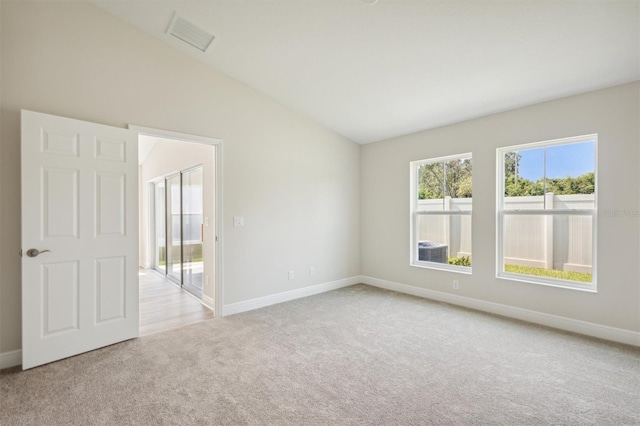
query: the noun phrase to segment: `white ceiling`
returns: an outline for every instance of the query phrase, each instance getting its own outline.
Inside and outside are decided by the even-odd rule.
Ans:
[[[237,79],[358,143],[368,143],[535,103],[640,79],[640,0],[634,0],[380,0],[375,4],[361,0],[90,0],[98,6],[179,49]],[[213,47],[206,55],[165,34],[175,11],[184,18],[216,35]]]

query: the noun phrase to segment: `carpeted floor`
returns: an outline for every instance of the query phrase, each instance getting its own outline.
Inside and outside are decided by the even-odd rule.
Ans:
[[[358,285],[217,320],[211,320],[123,343],[24,372],[16,368],[0,372],[0,425],[128,424],[323,425],[640,425],[640,349],[579,336],[362,285]]]

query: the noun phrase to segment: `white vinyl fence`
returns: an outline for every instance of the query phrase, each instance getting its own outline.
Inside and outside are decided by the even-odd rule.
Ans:
[[[592,272],[592,217],[576,215],[506,215],[504,223],[504,263],[560,270],[568,270],[580,272]],[[418,241],[430,241],[447,245],[449,257],[471,256],[471,215],[420,215],[417,220]],[[547,209],[594,209],[594,195],[561,195],[547,194]],[[428,200],[418,200],[418,211],[437,211],[448,210],[469,211],[472,207],[472,200],[468,198],[456,198],[445,197],[444,204],[442,199]],[[544,196],[528,196],[526,197],[505,197],[505,210],[526,209],[544,209]]]

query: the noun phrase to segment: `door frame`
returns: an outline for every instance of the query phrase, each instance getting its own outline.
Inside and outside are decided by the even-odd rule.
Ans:
[[[128,125],[129,129],[135,134],[138,141],[140,135],[155,137],[202,144],[213,146],[215,150],[214,173],[215,179],[214,192],[214,212],[215,216],[214,221],[215,230],[214,235],[214,267],[215,271],[214,276],[214,304],[213,308],[215,317],[220,319],[223,315],[223,304],[224,292],[223,249],[224,245],[223,230],[223,198],[223,141],[220,139],[165,130],[135,125]]]

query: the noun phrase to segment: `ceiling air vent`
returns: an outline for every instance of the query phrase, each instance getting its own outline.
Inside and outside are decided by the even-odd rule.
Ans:
[[[202,29],[174,13],[174,15],[167,31],[168,34],[186,43],[202,52],[206,53],[213,43],[215,36]]]

